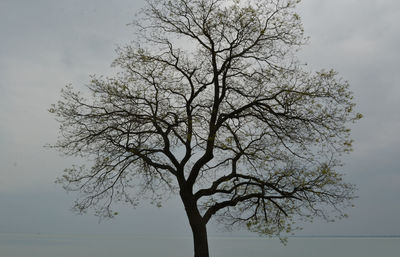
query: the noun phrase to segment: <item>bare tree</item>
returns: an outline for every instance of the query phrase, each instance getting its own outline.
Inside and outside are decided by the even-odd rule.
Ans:
[[[354,103],[346,81],[341,80],[334,71],[308,72],[293,54],[306,43],[300,18],[293,10],[298,1],[288,0],[148,0],[135,25],[138,39],[130,45],[118,49],[118,57],[113,64],[121,71],[112,78],[94,77],[87,89],[93,94],[87,98],[68,85],[62,92],[62,99],[50,109],[60,123],[60,139],[53,147],[68,155],[79,155],[91,160],[92,164],[89,168],[72,166],[59,180],[66,189],[80,192],[75,206],[79,212],[94,207],[101,216],[113,216],[110,206],[116,201],[126,201],[136,205],[139,196],[148,196],[161,205],[164,192],[179,193],[185,208],[193,234],[195,257],[209,257],[206,224],[213,218],[229,226],[243,226],[252,231],[268,235],[278,235],[289,232],[295,219],[303,219],[341,217],[343,208],[349,204],[354,192],[353,185],[343,182],[341,174],[336,171],[341,168],[340,155],[351,150],[348,124],[362,117],[353,111]]]

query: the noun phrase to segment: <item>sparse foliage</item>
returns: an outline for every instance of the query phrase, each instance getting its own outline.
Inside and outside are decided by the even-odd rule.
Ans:
[[[348,83],[339,78],[334,70],[324,70],[314,73],[308,71],[296,60],[295,53],[306,42],[300,18],[293,10],[298,1],[286,0],[149,0],[135,25],[138,38],[130,45],[118,49],[118,57],[112,64],[121,71],[112,78],[93,77],[88,89],[93,95],[85,97],[68,85],[62,92],[62,99],[51,108],[61,125],[59,141],[53,146],[68,155],[79,155],[93,160],[90,168],[76,167],[66,170],[64,176],[59,179],[66,189],[81,192],[75,206],[80,212],[93,207],[103,216],[113,216],[110,206],[115,201],[126,201],[135,205],[139,197],[148,196],[159,206],[166,192],[179,193],[186,210],[193,233],[196,257],[208,257],[206,225],[212,217],[229,226],[241,226],[260,234],[273,235],[290,232],[295,218],[310,220],[316,216],[331,219],[332,212],[339,217],[344,216],[342,210],[353,197],[354,186],[342,181],[340,155],[351,150],[350,132],[348,124],[360,118],[353,110],[354,105]]]

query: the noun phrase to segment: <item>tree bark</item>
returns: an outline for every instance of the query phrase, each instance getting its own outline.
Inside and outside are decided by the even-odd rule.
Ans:
[[[206,224],[205,224],[194,221],[195,222],[189,222],[192,224],[190,224],[192,229],[194,246],[194,257],[209,257],[208,240],[207,235]]]
[[[209,257],[208,241],[206,224],[203,219],[197,207],[196,201],[195,201],[193,195],[192,197],[188,194],[181,192],[181,197],[183,201],[190,225],[193,234],[194,252],[194,257]]]

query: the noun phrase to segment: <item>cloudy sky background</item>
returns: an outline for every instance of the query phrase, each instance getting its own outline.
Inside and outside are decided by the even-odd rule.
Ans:
[[[90,74],[114,74],[110,64],[115,56],[114,48],[129,42],[133,36],[132,28],[125,25],[132,21],[135,13],[143,5],[143,1],[123,0],[114,1],[84,0],[57,1],[49,0],[0,0],[0,233],[82,233],[177,234],[188,233],[188,224],[181,204],[172,198],[161,210],[144,203],[135,210],[127,207],[119,207],[120,214],[114,220],[98,223],[98,218],[91,215],[78,216],[70,211],[74,195],[66,193],[53,181],[74,161],[42,146],[56,141],[58,125],[47,111],[50,105],[58,100],[61,88],[69,82],[78,87],[88,83]],[[303,19],[306,32],[312,39],[299,55],[312,69],[333,68],[349,81],[356,98],[357,110],[366,117],[353,126],[354,152],[345,158],[346,180],[357,184],[359,197],[355,202],[356,207],[348,211],[351,218],[334,223],[316,222],[308,225],[298,234],[335,235],[400,235],[400,147],[400,64],[400,52],[398,47],[400,40],[400,2],[395,0],[304,0],[297,9]]]

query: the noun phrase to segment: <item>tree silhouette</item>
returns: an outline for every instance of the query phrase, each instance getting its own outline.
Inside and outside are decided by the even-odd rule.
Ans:
[[[156,204],[161,204],[165,193],[179,193],[185,208],[193,234],[195,257],[209,257],[206,226],[212,217],[229,226],[243,226],[252,231],[268,235],[279,235],[290,231],[295,219],[310,220],[314,217],[344,216],[342,210],[353,197],[354,185],[343,182],[341,174],[336,171],[341,168],[340,155],[351,150],[348,125],[362,116],[353,112],[354,103],[346,81],[341,80],[334,71],[309,72],[295,57],[296,50],[306,43],[300,18],[293,10],[299,1],[286,0],[148,0],[135,25],[137,35],[136,40],[130,45],[118,49],[118,57],[112,64],[120,70],[113,78],[93,77],[88,89],[92,94],[86,97],[68,85],[62,92],[62,99],[50,109],[61,123],[59,140],[53,147],[68,155],[85,157],[92,161],[89,168],[73,166],[58,180],[66,189],[80,192],[75,207],[79,212],[94,207],[99,215],[112,217],[111,204],[116,201],[125,201],[135,205],[140,197],[150,197]]]

